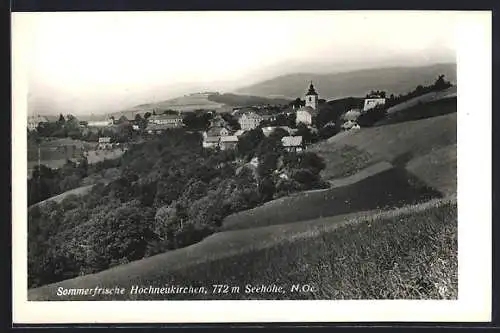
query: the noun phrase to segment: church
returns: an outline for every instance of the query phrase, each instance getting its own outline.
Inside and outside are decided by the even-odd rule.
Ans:
[[[305,96],[305,106],[299,108],[296,112],[296,124],[302,123],[308,126],[311,126],[313,122],[313,117],[315,117],[318,111],[319,96],[314,87],[312,82],[311,82],[308,90]]]

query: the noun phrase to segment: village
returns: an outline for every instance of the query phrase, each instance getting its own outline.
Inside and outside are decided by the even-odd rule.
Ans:
[[[235,149],[242,135],[252,130],[260,128],[265,136],[269,136],[274,131],[279,129],[288,133],[280,140],[285,151],[298,152],[305,150],[308,143],[300,133],[299,128],[306,129],[311,133],[316,134],[321,128],[325,129],[330,128],[332,133],[359,129],[360,125],[356,121],[359,116],[378,106],[386,104],[385,93],[368,94],[362,102],[362,108],[352,108],[342,111],[343,116],[325,124],[318,125],[316,121],[322,100],[312,81],[302,99],[298,98],[287,105],[274,106],[258,105],[239,107],[234,107],[230,113],[219,113],[213,110],[178,111],[172,109],[166,110],[155,109],[151,112],[137,113],[134,119],[128,119],[123,114],[118,120],[111,116],[106,119],[83,121],[78,121],[76,132],[81,134],[74,137],[85,141],[95,143],[92,150],[98,151],[123,150],[130,144],[163,133],[168,130],[184,128],[188,131],[196,130],[202,133],[202,145],[204,149],[224,150]],[[52,123],[46,116],[31,116],[28,121],[28,131],[37,132],[43,136],[44,131]],[[208,125],[203,128],[191,126],[187,119],[194,116],[208,118]],[[68,116],[64,119],[67,126],[74,117]]]

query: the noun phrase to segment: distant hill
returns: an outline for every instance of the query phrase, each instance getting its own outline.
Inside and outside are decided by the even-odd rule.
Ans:
[[[217,112],[226,112],[231,111],[233,107],[256,105],[275,104],[288,104],[291,99],[279,98],[273,98],[257,96],[240,95],[236,94],[228,93],[221,94],[216,92],[208,92],[204,93],[195,93],[163,101],[138,105],[121,111],[108,114],[116,118],[124,115],[129,119],[133,119],[137,113],[143,114],[147,112],[162,112],[169,109],[179,111],[191,111],[199,109],[214,110]]]
[[[456,64],[437,64],[428,66],[414,67],[390,67],[321,74],[315,73],[297,73],[284,75],[236,90],[235,93],[263,96],[280,96],[293,99],[304,96],[308,83],[312,80],[321,98],[327,99],[337,99],[352,96],[364,96],[372,90],[382,90],[388,93],[401,94],[412,90],[419,85],[432,84],[440,74],[444,74],[446,80],[456,84]]]
[[[289,98],[280,98],[266,97],[246,95],[240,95],[229,93],[222,94],[214,94],[209,96],[208,99],[215,102],[223,103],[227,105],[236,107],[241,106],[263,105],[268,104],[275,105],[282,104],[282,105],[290,103],[291,99]]]

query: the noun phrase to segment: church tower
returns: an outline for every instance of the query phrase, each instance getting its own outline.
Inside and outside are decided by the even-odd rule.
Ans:
[[[314,109],[315,111],[318,107],[318,101],[319,97],[313,85],[312,81],[311,81],[308,92],[306,93],[305,98],[305,106],[308,107],[308,106]]]

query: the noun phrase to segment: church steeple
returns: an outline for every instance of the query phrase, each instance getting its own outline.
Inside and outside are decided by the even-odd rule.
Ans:
[[[318,95],[317,92],[316,92],[313,84],[311,80],[310,83],[309,89],[306,95],[306,96],[313,95],[317,96]]]
[[[318,107],[318,100],[319,96],[315,89],[313,84],[311,80],[310,84],[309,89],[305,96],[305,106],[307,107],[311,107],[311,108],[316,110]]]

